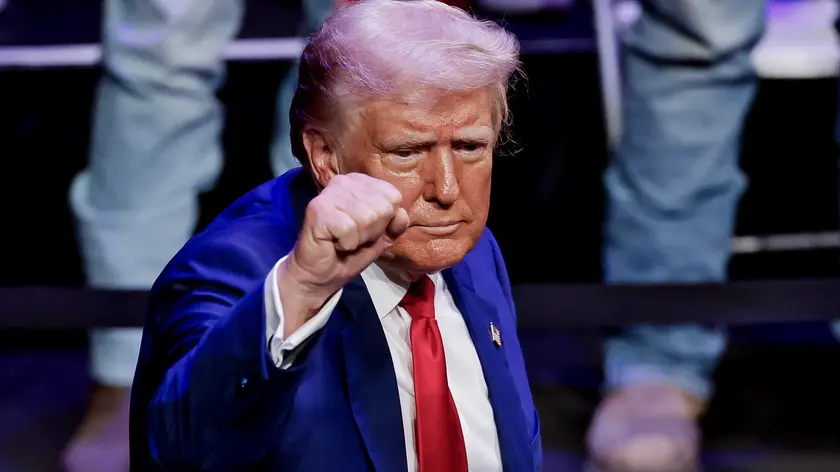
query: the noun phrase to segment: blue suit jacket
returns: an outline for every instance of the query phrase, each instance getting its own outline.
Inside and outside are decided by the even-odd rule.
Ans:
[[[131,416],[132,470],[204,471],[360,471],[397,472],[406,470],[405,447],[397,384],[391,357],[378,316],[360,276],[349,283],[328,323],[305,346],[290,370],[277,370],[267,352],[264,292],[264,280],[275,263],[292,249],[301,226],[306,205],[317,194],[310,177],[296,169],[251,191],[221,214],[205,231],[191,239],[166,267],[153,288],[133,391]],[[531,396],[516,330],[516,317],[505,267],[496,242],[487,230],[477,245],[460,264],[444,272],[444,277],[464,318],[483,367],[498,432],[505,472],[528,472],[538,470],[541,462],[539,423]],[[503,347],[492,344],[489,327],[491,322],[502,331]]]

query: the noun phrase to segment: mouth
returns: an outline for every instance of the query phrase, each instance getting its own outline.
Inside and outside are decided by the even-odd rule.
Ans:
[[[415,225],[414,227],[430,235],[437,236],[444,236],[449,235],[457,231],[462,222],[455,222],[451,223],[442,224],[438,223],[430,225]]]

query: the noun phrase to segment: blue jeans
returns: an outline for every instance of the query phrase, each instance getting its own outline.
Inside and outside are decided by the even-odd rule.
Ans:
[[[608,203],[604,248],[605,280],[610,283],[705,282],[725,279],[738,201],[746,184],[737,162],[744,120],[756,91],[757,79],[750,63],[750,53],[763,33],[766,4],[764,0],[643,0],[643,13],[626,44],[626,85],[623,106],[623,135],[605,175]],[[663,383],[675,385],[703,399],[711,394],[710,376],[728,340],[723,327],[703,325],[656,326],[640,325],[628,327],[605,341],[605,386],[610,389],[637,383]]]
[[[106,0],[103,24],[103,72],[96,99],[89,166],[73,180],[69,201],[78,223],[78,231],[88,284],[95,288],[148,289],[168,261],[191,236],[199,215],[197,195],[213,186],[222,169],[221,136],[224,114],[214,95],[224,79],[224,49],[235,39],[243,13],[243,0]],[[100,329],[91,331],[91,374],[104,385],[130,386],[139,350],[141,329]],[[289,148],[288,113],[296,81],[297,68],[292,68],[278,99],[278,128],[272,148],[272,167],[277,174],[298,165]],[[311,31],[331,12],[333,0],[305,0],[306,28]]]

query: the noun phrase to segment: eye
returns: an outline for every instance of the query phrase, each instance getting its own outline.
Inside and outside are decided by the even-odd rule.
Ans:
[[[398,157],[404,159],[410,158],[412,155],[416,153],[416,151],[410,150],[398,150],[391,153]]]
[[[456,153],[463,157],[470,158],[477,158],[483,156],[487,148],[487,144],[478,142],[456,142],[453,147]]]
[[[388,152],[388,159],[394,166],[403,168],[410,167],[417,164],[424,156],[424,152],[417,149],[399,149]]]

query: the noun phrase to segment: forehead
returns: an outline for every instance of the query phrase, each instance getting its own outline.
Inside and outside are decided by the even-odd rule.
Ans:
[[[383,98],[369,101],[362,108],[361,113],[362,123],[368,134],[375,136],[414,132],[427,132],[431,133],[452,132],[458,129],[468,127],[476,129],[485,129],[489,132],[493,133],[492,108],[490,94],[486,88],[470,92],[444,93],[432,91],[427,93],[417,92],[408,98]]]

